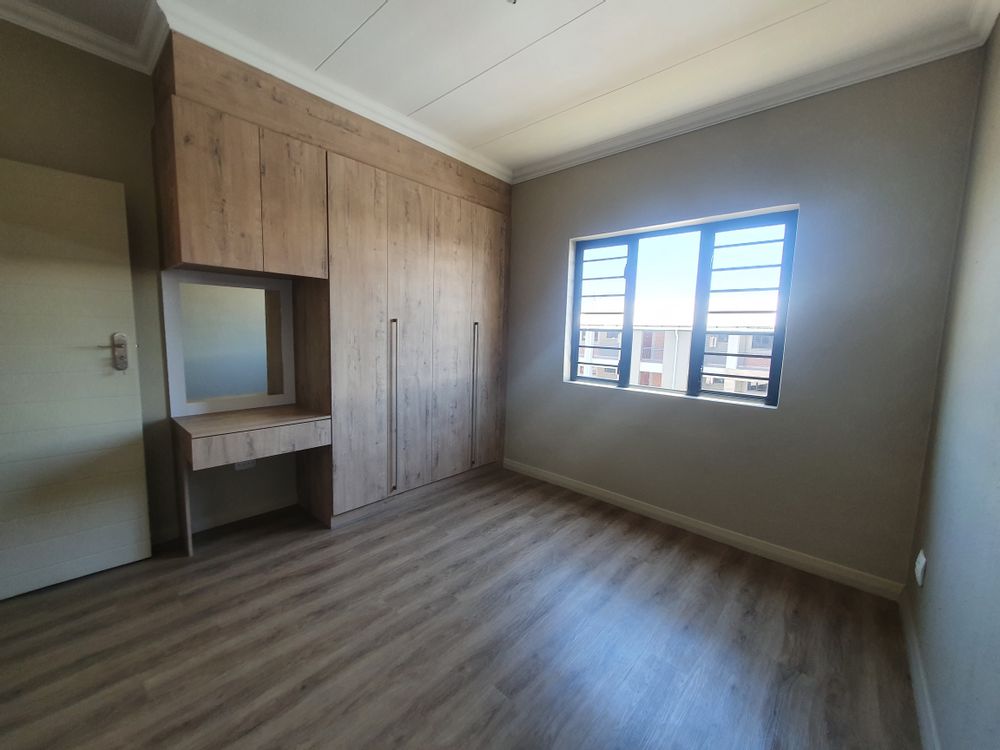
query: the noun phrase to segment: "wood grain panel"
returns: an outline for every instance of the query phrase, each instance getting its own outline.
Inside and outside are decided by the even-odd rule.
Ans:
[[[510,186],[503,181],[363,117],[177,33],[171,33],[171,45],[166,47],[157,70],[158,88],[170,88],[175,94],[221,110],[325,149],[505,213],[510,211]]]
[[[264,259],[264,270],[271,273],[324,278],[328,276],[326,160],[324,149],[263,128],[260,132],[261,186]]]
[[[508,246],[508,224],[505,216],[480,206],[468,205],[473,214],[473,236],[474,258],[472,280],[473,317],[479,324],[476,382],[474,440],[474,457],[476,465],[499,461],[502,457],[505,405],[505,379],[506,299]]]
[[[296,405],[281,406],[246,409],[173,418],[174,422],[192,439],[216,436],[245,431],[305,423],[329,417],[327,412]]]
[[[192,469],[199,470],[299,451],[329,445],[331,441],[331,428],[329,418],[302,423],[244,431],[192,439],[190,443],[190,461]]]
[[[177,171],[177,165],[175,157],[175,136],[172,97],[168,96],[158,103],[152,134],[154,161],[154,175],[157,197],[157,211],[161,258],[161,263],[164,268],[176,267],[182,263]]]
[[[431,417],[431,435],[433,443],[433,463],[432,478],[437,480],[471,468],[472,409],[472,343],[473,339],[472,288],[473,261],[471,207],[460,199],[435,191],[434,230],[433,383]]]
[[[296,371],[296,398],[298,406],[327,414],[331,414],[331,401],[330,314],[330,286],[326,279],[300,278],[295,280],[293,289],[294,305],[294,324]],[[331,446],[296,453],[299,501],[316,520],[326,526],[330,525],[333,513],[333,471]]]
[[[257,126],[211,108],[175,96],[171,99],[175,188],[178,220],[177,247],[167,251],[166,257],[187,264],[256,271],[263,271],[263,247],[261,217],[259,130]]]
[[[267,388],[267,394],[280,394],[284,392],[284,375],[282,341],[281,293],[277,290],[266,290],[264,294],[265,300],[265,337]]]
[[[325,527],[331,527],[334,512],[333,503],[333,476],[332,445],[327,445],[308,450],[296,452],[297,487],[299,502],[315,520]]]
[[[393,372],[395,399],[393,404],[394,430],[390,438],[395,444],[395,466],[390,475],[395,478],[395,491],[404,491],[431,482],[433,460],[431,430],[431,410],[433,382],[433,367],[434,211],[434,190],[395,175],[389,175],[387,181],[388,211],[388,315],[390,320],[396,320],[395,333]]]
[[[177,510],[179,540],[183,553],[189,556],[193,555],[192,525],[191,518],[191,439],[178,425],[173,424],[173,445],[174,449],[176,506]]]
[[[388,370],[387,279],[388,268],[386,174],[367,165],[332,153],[328,157],[330,264],[330,340],[333,432],[333,512],[342,513],[387,497],[388,428],[387,383]]]
[[[320,530],[296,513],[200,534],[198,558],[149,560],[0,604],[0,703],[0,746],[22,750],[106,750],[110,748],[499,748],[608,749],[768,748],[918,750],[920,743],[897,605],[526,477],[491,469],[438,483],[381,504],[384,510],[332,531]]]
[[[303,278],[293,281],[293,326],[295,349],[296,403],[301,408],[329,415],[331,406],[330,351],[330,286],[326,280]]]

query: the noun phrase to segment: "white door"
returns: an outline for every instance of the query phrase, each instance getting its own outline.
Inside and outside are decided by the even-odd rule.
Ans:
[[[134,319],[123,188],[120,184],[0,159],[0,599],[150,556],[150,548]],[[121,332],[127,337],[128,369],[116,370],[112,364],[111,334]]]

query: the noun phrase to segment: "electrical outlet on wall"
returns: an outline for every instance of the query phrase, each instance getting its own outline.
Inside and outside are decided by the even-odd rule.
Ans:
[[[914,566],[915,579],[918,587],[922,587],[924,582],[925,570],[927,562],[927,558],[922,548],[917,554]]]

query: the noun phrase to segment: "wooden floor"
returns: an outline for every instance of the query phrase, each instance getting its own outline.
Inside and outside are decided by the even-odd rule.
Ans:
[[[197,542],[195,559],[152,559],[0,603],[0,747],[5,748],[461,748],[809,748],[917,748],[916,720],[895,605],[528,478],[492,468],[385,504],[385,510],[334,531],[316,529],[297,513],[228,530]]]

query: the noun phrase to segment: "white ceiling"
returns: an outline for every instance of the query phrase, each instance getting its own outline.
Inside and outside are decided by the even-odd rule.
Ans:
[[[625,149],[976,47],[984,42],[1000,10],[999,0],[598,0],[345,0],[158,0],[172,28],[505,179],[522,180]],[[109,34],[134,24],[135,7],[144,7],[152,0],[0,0],[0,18],[10,4],[81,17],[81,6],[99,7],[93,22]]]

